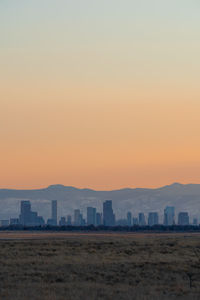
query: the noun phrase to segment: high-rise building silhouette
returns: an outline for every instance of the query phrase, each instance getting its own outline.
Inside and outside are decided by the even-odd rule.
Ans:
[[[84,219],[82,214],[80,212],[79,219],[79,225],[82,226],[86,226],[86,222],[85,219]]]
[[[129,212],[127,212],[127,225],[130,226],[132,225],[132,214],[129,210]]]
[[[150,212],[148,216],[148,225],[151,226],[159,224],[159,220],[158,213],[156,212]]]
[[[164,210],[164,220],[163,224],[166,226],[170,226],[175,224],[175,208],[170,206],[167,206]]]
[[[102,214],[98,212],[96,214],[96,226],[98,226],[102,224]]]
[[[75,209],[74,212],[74,225],[76,226],[80,226],[81,224],[81,217],[80,210],[79,209]]]
[[[141,212],[140,214],[139,212],[138,216],[139,226],[145,226],[146,225],[146,221],[144,213]]]
[[[106,226],[114,226],[115,224],[115,216],[113,212],[112,205],[112,201],[110,200],[106,200],[103,204],[103,224]]]
[[[31,209],[31,205],[30,201],[21,201],[21,207],[19,219],[19,223],[24,226],[41,226],[45,224],[43,217],[38,216],[37,212],[32,212]]]
[[[181,226],[188,225],[189,225],[189,217],[188,212],[180,212],[178,215],[178,225],[183,225]]]
[[[115,215],[113,211],[112,204],[112,200],[106,200],[103,204],[103,213],[96,212],[96,207],[87,207],[87,219],[83,218],[83,216],[80,209],[75,209],[74,214],[73,223],[72,218],[69,214],[67,217],[67,221],[65,217],[61,217],[59,222],[59,226],[65,226],[69,225],[80,226],[92,225],[97,226],[101,225],[110,226],[130,226],[134,225],[145,226],[146,222],[145,216],[143,212],[139,212],[138,217],[132,217],[132,213],[128,210],[126,217],[127,218],[115,220]],[[10,220],[0,220],[0,226],[8,226],[10,225],[14,227],[15,225],[32,226],[41,226],[45,225],[44,217],[38,216],[38,213],[31,210],[31,203],[27,200],[23,200],[20,204],[20,213],[19,218],[10,218]],[[172,206],[167,206],[164,210],[164,215],[163,224],[167,226],[173,226],[175,223],[175,208]],[[57,200],[53,200],[51,203],[51,218],[47,220],[47,225],[52,226],[57,226]],[[189,216],[189,212],[179,212],[178,216],[178,220],[177,224],[182,226],[190,224]],[[151,226],[159,224],[159,216],[157,212],[149,212],[148,217],[148,225]],[[196,214],[191,223],[192,225],[197,226],[199,225],[198,219]],[[176,228],[172,228],[172,230],[176,230]]]
[[[91,207],[87,207],[87,225],[94,225],[95,227],[96,223],[96,208]]]
[[[53,225],[55,225],[56,227],[57,223],[57,200],[52,200],[51,207],[52,207],[51,212],[52,210],[52,216],[51,217]]]
[[[20,223],[21,224],[25,226],[29,226],[31,223],[31,205],[30,201],[21,201],[21,206],[19,219]]]

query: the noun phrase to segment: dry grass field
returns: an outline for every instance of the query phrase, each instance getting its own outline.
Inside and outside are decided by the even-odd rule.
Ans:
[[[94,234],[43,233],[16,233],[0,232],[0,299],[25,300],[48,300],[109,299],[137,299],[200,299],[200,234]]]

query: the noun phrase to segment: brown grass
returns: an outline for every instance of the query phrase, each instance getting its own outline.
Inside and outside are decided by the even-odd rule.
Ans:
[[[33,235],[29,233],[4,233],[0,233],[0,299],[54,300],[103,299],[156,299],[200,299],[200,235],[170,235],[114,234],[85,234],[81,234],[41,233]]]

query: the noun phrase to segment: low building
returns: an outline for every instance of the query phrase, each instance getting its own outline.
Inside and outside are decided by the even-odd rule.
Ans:
[[[9,226],[9,220],[0,220],[0,226],[5,227]]]
[[[132,221],[133,225],[134,227],[134,225],[138,225],[139,224],[138,220],[139,219],[134,217]]]
[[[10,225],[19,225],[19,218],[11,218],[10,221]]]
[[[66,218],[65,217],[61,217],[61,218],[59,222],[59,226],[66,226],[67,225]]]
[[[194,226],[198,226],[198,219],[196,218],[193,219],[193,224]]]
[[[67,226],[71,226],[72,224],[72,219],[71,215],[68,215],[67,218]]]

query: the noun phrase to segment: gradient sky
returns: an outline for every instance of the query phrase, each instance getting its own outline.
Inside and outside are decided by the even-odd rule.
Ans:
[[[66,185],[104,189],[127,187],[156,187],[177,181],[184,183],[200,183],[200,0],[58,0],[0,0],[0,188],[36,188],[58,183]]]

